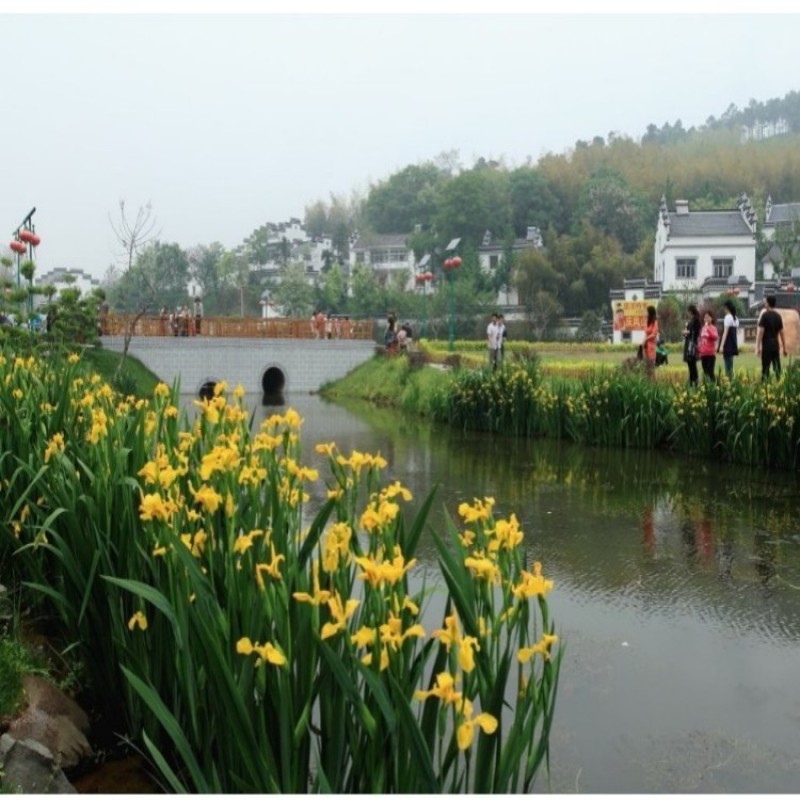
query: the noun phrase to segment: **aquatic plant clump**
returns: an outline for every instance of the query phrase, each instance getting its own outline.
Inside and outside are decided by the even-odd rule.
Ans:
[[[538,369],[509,366],[493,372],[486,370],[465,370],[455,374],[450,384],[436,394],[434,418],[468,430],[487,431],[517,436],[565,439],[582,445],[666,449],[685,454],[719,458],[735,463],[793,469],[800,469],[800,368],[791,364],[777,381],[765,382],[742,373],[733,382],[721,375],[716,383],[693,387],[648,381],[642,376],[599,370],[579,379],[544,378]]]
[[[300,417],[292,410],[269,418],[253,433],[240,391],[217,383],[212,397],[199,401],[193,423],[177,407],[175,390],[160,384],[149,401],[117,395],[98,378],[83,373],[77,356],[61,364],[0,359],[0,405],[17,413],[19,426],[0,426],[0,478],[13,502],[0,521],[0,548],[13,556],[28,585],[46,601],[82,654],[96,694],[123,706],[129,734],[143,746],[171,790],[206,792],[508,792],[529,790],[547,757],[562,652],[546,602],[552,584],[527,554],[517,518],[496,516],[491,497],[462,504],[444,533],[427,530],[432,493],[408,522],[404,507],[413,498],[401,483],[381,480],[387,462],[378,454],[341,452],[333,442],[315,446],[327,462],[326,478],[300,462]],[[422,535],[432,535],[439,556],[438,575],[424,574],[414,555]],[[321,482],[322,507],[310,515],[310,485]]]

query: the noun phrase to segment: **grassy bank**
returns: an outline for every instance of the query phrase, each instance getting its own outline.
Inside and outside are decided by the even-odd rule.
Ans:
[[[125,359],[120,375],[115,383],[114,379],[122,356],[118,353],[101,348],[88,348],[82,352],[82,359],[86,367],[100,376],[102,380],[110,384],[118,384],[115,388],[126,394],[133,394],[140,397],[150,397],[159,381],[158,377],[139,361],[135,358],[129,355]]]
[[[417,415],[432,416],[436,407],[436,398],[453,380],[453,373],[436,363],[427,364],[422,368],[414,368],[406,357],[389,358],[376,357],[366,362],[340,380],[325,386],[320,393],[332,400],[350,398],[368,401],[376,405],[397,408]]]

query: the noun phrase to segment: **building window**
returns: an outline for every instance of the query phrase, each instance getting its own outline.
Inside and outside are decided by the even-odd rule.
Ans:
[[[712,259],[713,267],[713,276],[716,278],[727,278],[732,276],[733,272],[733,258],[717,258]]]
[[[389,262],[389,254],[387,250],[382,249],[370,250],[370,263],[373,265],[384,264]]]
[[[407,253],[408,251],[404,248],[394,248],[389,250],[389,262],[407,262]]]
[[[489,260],[489,265],[492,270],[497,269],[499,261],[499,257],[496,255],[490,255]]]
[[[365,255],[364,251],[357,251],[356,254],[356,263],[362,264],[365,263]]]
[[[678,258],[676,261],[676,279],[696,279],[696,258]]]

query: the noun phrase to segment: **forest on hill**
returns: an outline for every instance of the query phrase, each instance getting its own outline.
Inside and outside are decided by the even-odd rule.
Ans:
[[[495,287],[512,281],[521,291],[521,302],[528,304],[543,291],[553,297],[568,316],[591,310],[607,315],[609,287],[620,286],[623,278],[652,275],[653,246],[659,203],[663,195],[672,210],[676,199],[687,199],[692,210],[735,208],[739,196],[745,192],[762,217],[768,195],[775,203],[800,201],[800,92],[791,92],[781,99],[753,102],[741,110],[732,105],[718,118],[710,117],[702,127],[685,129],[679,120],[662,126],[649,125],[640,140],[616,134],[577,142],[567,153],[545,155],[536,162],[514,167],[480,157],[470,168],[460,168],[453,152],[424,163],[409,165],[371,187],[366,197],[349,205],[334,197],[329,205],[320,200],[306,208],[305,221],[310,234],[332,236],[338,252],[344,253],[350,233],[407,233],[417,256],[440,250],[452,238],[461,237],[465,260],[473,257],[487,230],[496,242],[525,237],[528,226],[538,226],[544,237],[545,251],[512,263],[511,253],[494,277]],[[783,122],[787,133],[759,140],[746,140],[742,133],[757,123]]]

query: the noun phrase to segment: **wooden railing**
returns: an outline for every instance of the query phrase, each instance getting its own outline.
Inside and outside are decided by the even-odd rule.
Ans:
[[[199,335],[206,337],[279,338],[313,339],[318,338],[373,340],[373,320],[351,320],[339,319],[338,324],[332,323],[329,331],[325,330],[320,334],[312,325],[311,320],[286,318],[276,319],[216,317],[202,317],[199,327]],[[194,317],[179,318],[173,323],[157,316],[142,316],[135,323],[134,336],[198,336]],[[133,314],[109,314],[99,321],[102,335],[124,336],[134,318]]]

